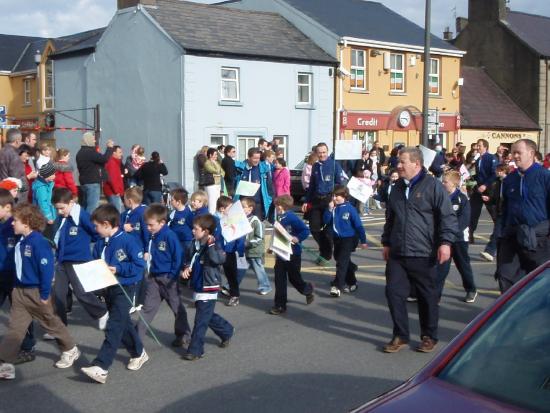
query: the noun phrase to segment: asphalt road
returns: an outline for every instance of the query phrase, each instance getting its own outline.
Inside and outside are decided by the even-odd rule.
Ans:
[[[266,313],[272,304],[273,294],[261,296],[255,294],[256,280],[250,271],[243,281],[240,307],[228,308],[220,298],[216,309],[236,327],[236,334],[228,349],[217,348],[218,339],[209,331],[203,360],[192,362],[181,360],[182,351],[171,347],[173,317],[165,304],[152,324],[163,346],[158,346],[149,336],[144,342],[151,359],[137,373],[125,369],[128,357],[122,349],[109,372],[109,378],[106,385],[94,384],[78,370],[93,359],[102,342],[102,334],[77,303],[70,317],[70,330],[84,353],[72,368],[65,370],[54,369],[53,364],[58,358],[58,350],[53,342],[38,341],[36,361],[18,366],[16,380],[0,382],[0,412],[211,412],[341,412],[346,411],[398,385],[429,361],[434,354],[420,354],[409,348],[395,354],[383,354],[379,348],[391,338],[391,322],[384,294],[384,269],[379,242],[384,213],[377,211],[365,223],[371,248],[355,252],[354,259],[359,266],[359,290],[337,299],[328,296],[329,283],[335,267],[319,268],[313,264],[314,258],[306,252],[303,257],[303,275],[316,285],[316,301],[307,307],[304,298],[290,288],[288,310],[284,316],[273,316]],[[476,243],[469,248],[480,295],[475,303],[467,304],[461,301],[464,295],[458,275],[453,264],[440,308],[440,351],[470,320],[497,298],[496,283],[493,279],[494,264],[482,261],[478,256],[492,229],[486,215],[482,215]],[[419,330],[416,304],[409,305],[413,346],[417,343]],[[0,335],[4,333],[8,314],[6,305],[0,312]],[[273,282],[273,260],[269,258],[265,266]],[[192,323],[194,309],[189,308],[188,315]],[[314,247],[312,239],[306,241],[306,247]]]

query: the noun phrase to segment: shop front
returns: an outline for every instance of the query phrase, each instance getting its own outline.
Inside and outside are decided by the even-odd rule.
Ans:
[[[505,130],[493,130],[464,128],[460,130],[459,137],[459,141],[469,149],[472,143],[476,142],[480,139],[486,139],[489,143],[489,151],[493,153],[497,150],[498,146],[503,145],[509,148],[516,141],[520,139],[530,139],[539,144],[540,130],[527,130],[523,131]]]
[[[359,139],[364,141],[365,148],[369,149],[377,140],[387,153],[396,145],[415,146],[420,143],[422,130],[422,114],[415,110],[399,107],[390,112],[373,112],[345,111],[341,112],[341,124],[340,138],[345,139]],[[436,132],[429,135],[430,145],[442,144],[444,148],[454,144],[460,124],[460,118],[455,114],[439,113],[439,128],[430,132]]]

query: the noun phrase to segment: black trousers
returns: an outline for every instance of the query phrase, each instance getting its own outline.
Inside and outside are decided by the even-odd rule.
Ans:
[[[408,340],[410,336],[409,329],[407,305],[406,299],[410,292],[411,284],[415,287],[418,300],[418,308],[421,332],[421,336],[427,336],[437,341],[438,319],[439,315],[438,302],[438,290],[436,280],[436,258],[422,257],[390,257],[386,265],[386,296],[393,323],[393,336]]]
[[[346,285],[350,286],[358,284],[355,273],[358,267],[351,260],[351,253],[356,249],[358,242],[357,237],[346,237],[342,238],[338,237],[334,237],[334,257],[336,261],[336,276],[333,285],[339,289],[342,289]]]
[[[274,268],[275,278],[275,306],[279,307],[286,308],[287,298],[287,278],[297,291],[303,295],[307,295],[313,293],[313,284],[304,281],[301,274],[301,256],[292,254],[290,260],[291,261],[285,261],[277,257]]]
[[[550,259],[550,240],[546,233],[537,236],[537,246],[535,251],[530,251],[520,245],[517,240],[514,234],[510,234],[498,242],[497,253],[497,262],[496,277],[499,283],[500,290],[503,294],[507,290],[524,276]]]
[[[320,256],[326,260],[330,260],[332,256],[333,244],[332,236],[329,228],[325,228],[323,221],[323,215],[331,199],[330,194],[325,196],[318,196],[313,199],[311,203],[312,207],[309,213],[309,222],[311,234],[317,243],[319,247]]]
[[[468,242],[462,241],[458,241],[453,244],[451,248],[452,254],[452,258],[442,264],[437,264],[437,283],[440,298],[444,287],[444,283],[449,273],[451,264],[451,260],[454,261],[455,265],[461,276],[464,289],[467,292],[476,292],[476,286],[474,281],[474,277],[470,261],[470,257],[468,253]]]
[[[225,275],[227,279],[229,285],[230,297],[240,297],[240,292],[238,278],[238,273],[237,264],[236,253],[226,253],[226,259],[223,265]]]
[[[471,212],[469,230],[470,228],[470,236],[472,239],[474,233],[477,228],[478,223],[481,213],[484,203],[490,215],[494,224],[496,220],[496,211],[494,206],[490,204],[486,203],[482,200],[482,194],[477,191],[477,186],[472,191],[470,200]]]
[[[56,265],[54,288],[55,304],[55,312],[61,319],[66,326],[68,322],[67,317],[67,298],[69,287],[69,283],[72,287],[72,291],[86,312],[94,319],[98,319],[107,313],[107,306],[92,292],[85,292],[74,271],[72,262],[63,262]]]

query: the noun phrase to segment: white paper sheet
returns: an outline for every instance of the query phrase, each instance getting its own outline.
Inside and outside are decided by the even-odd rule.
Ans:
[[[350,196],[358,200],[363,203],[367,203],[370,197],[372,196],[373,192],[372,186],[367,185],[362,182],[356,177],[352,177],[348,183],[347,186]]]
[[[291,241],[290,241],[292,237],[279,222],[274,222],[274,230],[271,243],[270,250],[278,256],[285,261],[289,261],[292,254],[292,245]]]
[[[244,196],[254,196],[257,192],[260,186],[260,184],[247,181],[243,181],[241,180],[238,184],[235,194],[237,195]]]
[[[433,162],[437,153],[433,150],[426,147],[422,145],[419,145],[420,150],[422,151],[424,162],[424,168],[429,169]]]
[[[109,270],[108,266],[103,259],[96,260],[81,264],[74,264],[73,267],[78,278],[85,292],[91,292],[106,288],[113,285],[116,285],[118,282],[115,275]]]
[[[349,140],[337,139],[335,147],[335,159],[340,160],[354,160],[361,159],[363,147],[363,140]]]
[[[253,231],[253,230],[243,209],[241,202],[235,202],[223,215],[220,220],[220,224],[222,229],[222,235],[225,240],[229,242],[246,235]]]

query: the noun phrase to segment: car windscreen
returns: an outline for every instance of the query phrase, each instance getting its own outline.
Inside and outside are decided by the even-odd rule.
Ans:
[[[550,269],[546,269],[534,279],[487,321],[440,373],[439,378],[470,390],[504,402],[535,411],[550,412]]]

